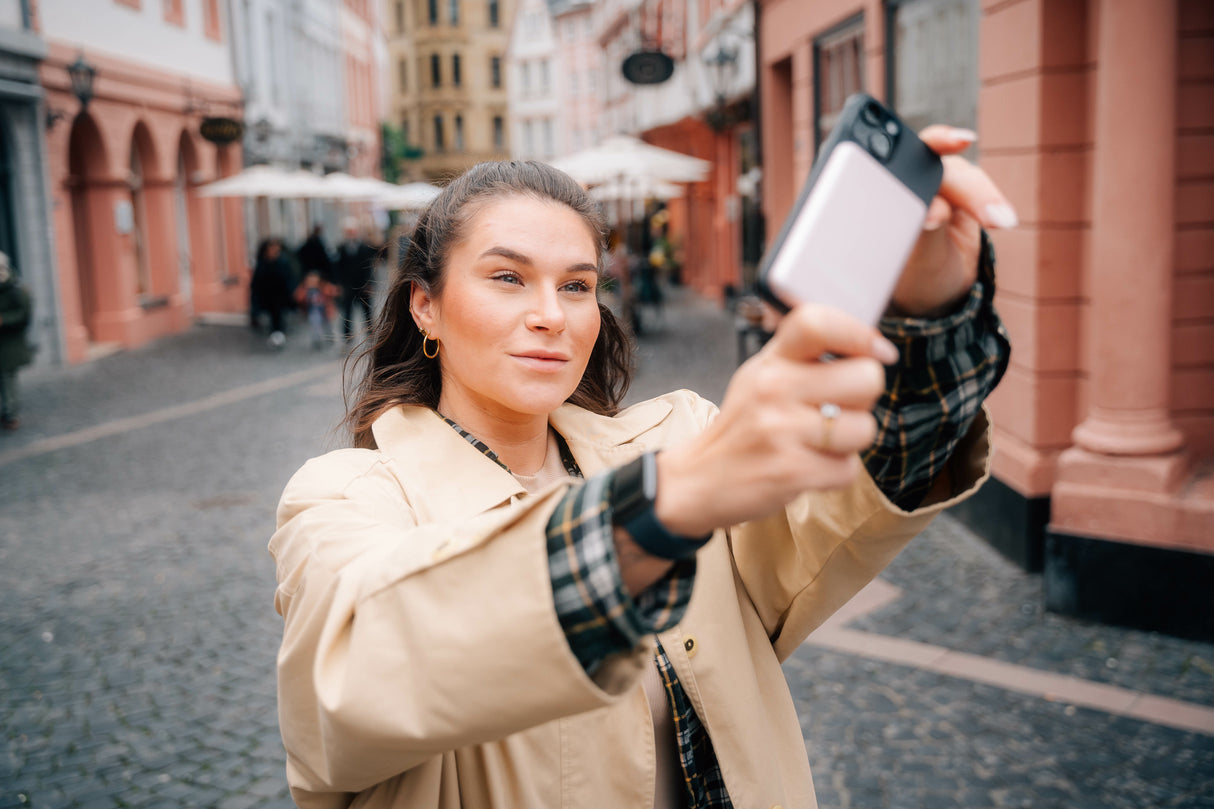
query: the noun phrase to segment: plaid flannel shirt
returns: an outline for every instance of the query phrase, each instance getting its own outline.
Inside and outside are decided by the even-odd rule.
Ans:
[[[873,409],[879,426],[877,440],[862,456],[868,472],[890,500],[907,511],[917,507],[1006,369],[1011,350],[1007,334],[993,307],[995,256],[984,233],[978,279],[963,307],[953,315],[937,320],[885,318],[880,330],[900,348],[903,361],[887,370],[887,389]],[[634,599],[625,591],[614,550],[610,484],[614,471],[607,471],[572,487],[558,505],[547,526],[547,545],[556,611],[570,647],[590,675],[610,656],[630,653],[644,637],[676,625],[686,611],[694,584],[695,559],[676,562],[665,577]],[[672,713],[686,791],[686,805],[692,809],[724,809],[732,806],[711,740],[681,685],[661,643],[656,646],[656,661]],[[489,448],[452,423],[461,434],[497,463],[502,463]],[[574,477],[582,477],[562,440],[561,447],[566,468]]]

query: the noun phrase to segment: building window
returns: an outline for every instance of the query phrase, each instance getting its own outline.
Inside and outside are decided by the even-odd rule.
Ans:
[[[439,54],[432,54],[430,58],[430,70],[432,87],[437,88],[441,86],[441,60]]]
[[[445,151],[445,141],[442,115],[434,115],[433,122],[435,151],[440,152]]]
[[[521,96],[526,97],[531,94],[531,79],[530,62],[522,62],[520,65],[520,72]]]
[[[552,119],[547,118],[542,121],[543,145],[543,157],[549,159],[553,157],[555,153],[554,132]]]
[[[497,28],[500,26],[500,21],[499,0],[488,0],[488,22],[490,27]]]
[[[490,59],[491,88],[501,88],[502,84],[501,79],[501,58],[498,56],[492,56]]]
[[[862,15],[858,15],[822,35],[815,40],[813,49],[814,81],[815,152],[830,131],[850,94],[863,90],[863,62],[864,58],[863,41],[864,21]]]
[[[523,156],[529,158],[534,155],[534,126],[532,121],[528,120],[523,123]]]
[[[439,0],[427,0],[428,6],[428,21],[430,26],[438,26],[438,4]]]
[[[410,123],[408,118],[404,117],[401,121],[400,127],[402,139],[405,144],[410,144]]]
[[[394,5],[394,11],[395,29],[397,33],[403,33],[405,30],[405,5],[404,0],[397,0]]]
[[[458,26],[460,14],[459,9],[459,0],[448,0],[448,12],[449,24],[452,26]]]
[[[399,88],[402,93],[407,91],[407,60],[402,58],[398,62],[398,78]]]
[[[184,27],[185,23],[184,7],[183,0],[163,0],[163,6],[164,20],[168,23],[179,26]]]
[[[462,82],[461,67],[461,56],[455,53],[452,57],[452,82],[454,87],[460,87]]]
[[[456,151],[463,152],[465,147],[464,140],[464,128],[462,115],[457,114],[454,119],[454,147]]]
[[[540,94],[547,95],[550,90],[550,74],[549,61],[545,59],[540,62]]]
[[[504,139],[504,121],[503,117],[499,115],[495,115],[492,120],[493,138],[494,149],[500,152],[504,150],[505,146]]]
[[[204,33],[207,38],[217,42],[222,40],[222,28],[220,16],[219,0],[204,0],[203,6],[204,22]]]
[[[978,37],[981,12],[979,0],[903,0],[888,7],[887,28],[891,45],[886,74],[888,95],[899,115],[911,128],[918,130],[932,123],[944,123],[975,129],[979,85],[978,68]],[[947,40],[948,47],[936,51]]]

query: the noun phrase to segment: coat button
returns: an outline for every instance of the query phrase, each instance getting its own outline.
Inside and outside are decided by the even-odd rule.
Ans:
[[[684,648],[688,658],[694,657],[697,651],[697,642],[693,636],[688,636],[684,641]]]

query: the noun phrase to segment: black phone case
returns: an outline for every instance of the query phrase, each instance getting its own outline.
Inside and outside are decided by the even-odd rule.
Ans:
[[[772,291],[766,280],[769,268],[780,249],[793,223],[813,191],[820,172],[834,148],[843,142],[850,141],[873,153],[868,143],[857,137],[856,127],[865,108],[875,104],[884,115],[898,123],[900,131],[888,158],[882,161],[893,174],[928,206],[938,190],[943,176],[943,165],[939,157],[893,111],[868,94],[856,92],[847,99],[835,125],[824,142],[811,170],[810,176],[772,244],[761,259],[756,288],[762,298],[782,312],[787,312],[790,307]]]

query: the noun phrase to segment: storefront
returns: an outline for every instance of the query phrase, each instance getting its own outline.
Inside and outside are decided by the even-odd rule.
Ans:
[[[60,119],[46,132],[47,160],[58,264],[59,309],[66,362],[79,362],[114,348],[129,348],[188,327],[200,312],[243,310],[247,305],[247,263],[240,200],[201,198],[194,192],[199,186],[241,170],[240,141],[220,146],[201,137],[199,130],[203,118],[220,116],[239,121],[242,103],[237,87],[172,77],[114,57],[78,51],[53,42],[40,71],[48,106]],[[71,66],[92,70],[92,87],[72,86]]]

